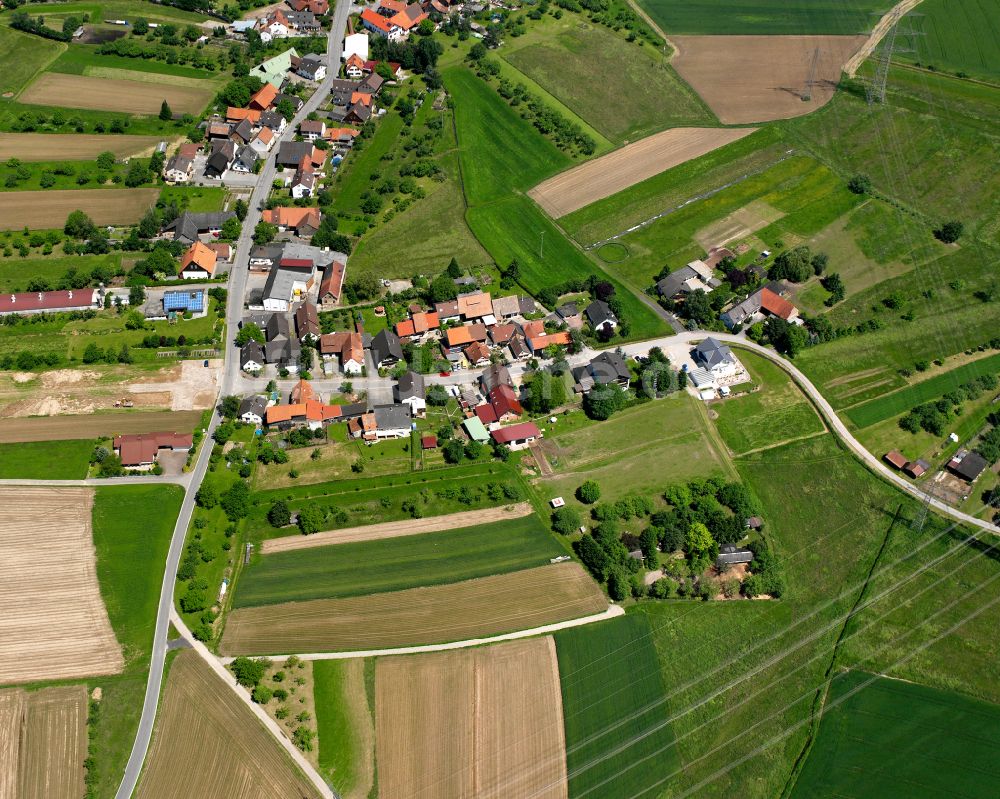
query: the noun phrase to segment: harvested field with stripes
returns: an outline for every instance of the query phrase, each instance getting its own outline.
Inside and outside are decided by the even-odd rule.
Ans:
[[[171,665],[144,771],[135,793],[136,799],[186,799],[227,796],[231,799],[259,799],[263,797],[292,797],[306,799],[319,796],[315,787],[301,775],[284,750],[231,689],[191,650],[178,655]]]
[[[81,488],[5,487],[0,488],[0,506],[33,512],[29,524],[20,513],[7,513],[0,523],[0,562],[5,567],[0,587],[0,684],[118,673],[123,668],[123,658],[100,593],[91,528],[93,489]]]
[[[0,192],[0,230],[20,230],[27,226],[34,230],[41,229],[62,229],[69,214],[75,210],[83,210],[98,225],[130,224],[139,221],[143,215],[157,200],[160,190],[156,188],[134,189],[53,190]]]
[[[29,693],[19,689],[0,691],[0,798],[5,799],[78,799],[85,793],[84,764],[88,747],[87,725],[88,699],[86,686],[78,685],[51,687]]]
[[[462,797],[468,796],[559,799],[567,797],[565,738],[556,650],[551,636],[474,649],[378,659],[376,669],[376,734],[379,795],[385,799],[407,796]]]
[[[832,97],[839,81],[843,65],[866,40],[866,36],[809,36],[728,35],[724,36],[677,36],[670,39],[679,50],[671,64],[700,96],[724,124],[739,124],[777,120],[805,115],[825,105]],[[807,86],[815,58],[815,70],[811,86]]]
[[[386,539],[488,524],[522,517],[534,513],[530,503],[519,503],[514,505],[462,512],[441,516],[413,519],[327,531],[306,536],[298,535],[267,540],[263,542],[261,551],[265,554],[290,551],[337,544],[356,543]]]
[[[339,599],[325,599],[237,609],[229,617],[221,643],[222,655],[351,651],[424,645],[492,636],[601,613],[609,607],[605,595],[577,562],[567,562],[445,585]]]
[[[18,101],[27,104],[72,108],[113,111],[126,114],[153,115],[158,113],[162,102],[166,100],[174,113],[201,114],[214,94],[215,83],[210,83],[206,88],[173,85],[153,84],[144,81],[120,80],[71,74],[43,73],[20,94]]]
[[[41,161],[82,160],[95,158],[102,152],[109,151],[122,158],[153,152],[161,137],[150,136],[122,135],[19,133],[0,133],[0,162],[15,157],[24,162]]]
[[[694,159],[752,133],[756,128],[731,129],[717,128],[674,128],[645,138],[559,174],[534,187],[528,193],[551,217],[558,218],[617,193],[675,166]]]
[[[32,441],[44,441],[90,439],[116,435],[166,431],[189,432],[199,424],[202,414],[197,411],[175,412],[145,412],[71,415],[43,417],[12,418],[0,420],[0,443],[16,443]]]

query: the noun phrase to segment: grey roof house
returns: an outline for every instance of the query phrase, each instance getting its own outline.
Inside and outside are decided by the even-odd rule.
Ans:
[[[404,358],[399,338],[391,331],[385,328],[373,337],[371,344],[371,351],[374,362],[380,368],[394,365]]]

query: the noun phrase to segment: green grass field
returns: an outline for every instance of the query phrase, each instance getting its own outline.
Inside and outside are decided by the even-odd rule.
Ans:
[[[1000,6],[990,0],[925,0],[910,24],[924,35],[914,38],[915,53],[903,55],[904,60],[914,61],[924,66],[987,79],[995,83],[1000,76]]]
[[[144,59],[112,55],[100,55],[88,46],[71,46],[59,55],[46,70],[50,72],[81,75],[92,74],[95,69],[114,69],[143,72],[170,76],[176,78],[203,80],[220,80],[219,74],[199,68]]]
[[[526,190],[559,168],[568,165],[568,159],[515,113],[488,85],[464,68],[449,68],[442,73],[456,104],[456,118],[463,183],[469,207],[467,218],[472,231],[497,264],[505,265],[516,259],[520,267],[520,282],[531,293],[569,278],[579,278],[589,274],[605,275],[602,269],[572,244],[532,201],[517,192]],[[647,338],[666,331],[665,322],[623,287],[619,293],[631,326],[631,338]]]
[[[0,258],[0,291],[22,292],[26,290],[28,281],[33,278],[48,280],[53,286],[72,268],[81,273],[89,273],[96,267],[108,267],[116,269],[121,265],[122,258],[120,253],[113,252],[107,255],[91,256],[53,256],[21,258],[17,256],[10,258]]]
[[[858,0],[847,5],[831,0],[818,0],[790,5],[779,0],[756,0],[751,4],[734,0],[640,0],[639,4],[667,34],[767,34],[778,35],[811,34],[852,35],[865,33],[872,28],[875,12],[883,13],[892,6],[885,0]]]
[[[570,799],[587,796],[628,799],[642,795],[657,796],[657,777],[673,770],[679,762],[671,726],[667,722],[664,687],[646,617],[635,615],[559,632],[555,636],[561,684]]]
[[[312,663],[314,682],[314,697],[319,748],[318,758],[320,768],[325,777],[334,785],[342,796],[350,796],[358,778],[356,771],[357,758],[362,755],[359,751],[360,743],[352,733],[352,719],[346,708],[345,662],[340,660],[319,660]]]
[[[90,456],[94,448],[94,442],[87,440],[32,442],[8,444],[0,444],[0,479],[84,479],[87,475]]]
[[[565,553],[545,531],[535,516],[499,523],[377,541],[327,546],[297,551],[263,555],[242,573],[234,599],[234,607],[247,607],[291,601],[355,596],[442,584],[515,571],[545,564],[551,558]]]
[[[544,25],[533,26],[527,35],[513,40],[499,51],[500,55],[610,140],[618,144],[640,138],[667,127],[712,124],[716,121],[697,96],[678,76],[659,52],[626,40],[603,26],[591,25],[569,14],[561,21],[546,19]]]
[[[772,736],[808,718],[815,689],[821,682],[842,623],[855,600],[899,505],[907,501],[864,469],[827,434],[768,449],[735,461],[743,481],[762,501],[765,536],[783,564],[787,587],[780,601],[730,602],[644,602],[634,609],[649,618],[667,693],[667,711],[677,742],[681,765],[676,769],[659,771],[662,778],[673,773],[662,787],[674,796],[724,797],[736,795],[764,799],[779,796],[806,739],[805,728],[795,728],[789,737],[762,751],[755,750]],[[721,694],[705,701],[721,688]]]
[[[699,199],[641,229],[623,236],[617,240],[628,248],[628,257],[608,267],[609,271],[629,284],[645,290],[665,264],[675,269],[695,258],[703,257],[709,247],[724,243],[736,230],[751,230],[753,234],[738,236],[731,244],[746,241],[753,252],[765,249],[779,250],[818,232],[859,204],[859,197],[850,193],[842,177],[811,157],[795,154],[710,196]],[[700,197],[710,186],[702,183],[700,189],[692,186],[687,198]],[[661,210],[676,206],[674,202],[665,202]],[[837,264],[830,264],[829,271],[836,271]]]
[[[796,358],[797,364],[823,392],[837,409],[858,404],[907,385],[898,370],[913,370],[916,362],[948,358],[968,350],[974,350],[994,338],[1000,316],[1000,303],[984,301],[976,296],[977,292],[994,290],[994,276],[988,266],[1000,263],[1000,253],[984,245],[969,254],[963,249],[916,267],[907,274],[881,283],[841,303],[827,315],[834,327],[853,326],[873,320],[882,325],[881,329],[843,337],[803,351]],[[901,297],[902,305],[895,310],[888,309],[881,301],[891,295]],[[902,318],[904,314],[913,316],[911,321]]]
[[[825,426],[808,400],[780,367],[764,358],[743,350],[737,350],[737,356],[750,372],[754,385],[761,387],[752,393],[714,403],[710,406],[716,415],[716,425],[722,438],[735,455],[739,456],[754,450],[770,447],[795,438],[821,433]]]
[[[666,484],[715,475],[736,479],[736,473],[721,443],[706,416],[703,403],[684,393],[622,411],[604,422],[587,422],[581,411],[560,419],[556,424],[546,424],[546,452],[555,474],[536,483],[544,492],[543,499],[561,495],[570,504],[581,508],[573,496],[577,487],[586,480],[596,480],[602,488],[602,500],[614,500],[629,494],[655,496]],[[566,431],[559,429],[578,420],[582,426]]]
[[[106,18],[117,19],[124,18],[129,20],[139,17],[155,22],[181,23],[186,22],[197,24],[210,19],[203,15],[168,6],[146,2],[142,0],[107,0],[98,3],[78,2],[62,3],[46,3],[40,11],[46,16],[51,15],[62,17],[70,15],[87,16],[90,22],[99,23]]]
[[[583,246],[605,239],[706,192],[739,180],[745,175],[772,165],[782,157],[780,127],[772,125],[698,158],[664,171],[627,189],[560,218],[560,224]]]
[[[1000,192],[1000,175],[980,166],[995,159],[1000,121],[1000,88],[904,68],[891,69],[887,87],[889,99],[885,104],[867,105],[863,88],[856,82],[849,84],[849,91],[838,92],[830,103],[812,114],[782,123],[790,144],[812,152],[843,174],[867,173],[876,188],[909,209],[923,213],[923,225],[929,229],[943,221],[955,218],[964,222],[968,233],[994,244],[1000,244],[1000,217],[995,211]]]
[[[339,175],[335,205],[336,211],[344,213],[360,213],[361,195],[372,187],[372,176],[381,173],[380,164],[384,156],[390,152],[403,127],[403,121],[398,113],[388,113],[378,124],[374,136],[365,142],[362,150],[352,153]]]
[[[903,785],[909,797],[986,796],[993,794],[1000,770],[993,754],[1000,732],[1000,707],[958,694],[851,670],[838,676],[833,682],[817,740],[791,794],[791,799],[817,799],[847,796],[866,799],[898,795]]]
[[[124,486],[96,488],[93,516],[93,535],[97,558],[97,573],[102,594],[115,635],[123,649],[125,667],[124,674],[91,680],[90,687],[99,686],[102,692],[100,719],[94,731],[95,741],[96,796],[109,799],[115,795],[135,736],[145,692],[149,657],[164,566],[170,539],[183,495],[182,489],[175,486]]]
[[[121,188],[121,184],[130,169],[125,163],[116,163],[109,172],[102,172],[93,160],[72,160],[70,161],[34,161],[22,163],[15,167],[0,165],[0,192],[13,191],[66,190],[105,188]],[[7,186],[6,178],[16,175],[19,170],[27,170],[28,177],[13,186]],[[51,186],[42,186],[41,179],[46,173],[51,176],[53,182]],[[151,176],[142,186],[154,186],[159,176]],[[104,178],[103,182],[98,182],[101,174]],[[142,159],[147,165],[149,160]],[[116,178],[119,182],[113,183]]]
[[[65,44],[45,39],[14,30],[4,25],[0,25],[0,93],[19,92],[37,73],[41,71],[66,48]],[[0,103],[8,103],[7,98],[1,98]]]
[[[1000,355],[992,355],[911,385],[904,389],[885,395],[879,398],[848,409],[845,414],[856,427],[864,428],[908,411],[916,405],[937,400],[944,394],[973,379],[986,374],[996,375],[1000,370]]]

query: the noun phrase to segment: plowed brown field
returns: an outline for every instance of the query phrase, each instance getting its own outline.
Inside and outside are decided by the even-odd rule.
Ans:
[[[336,544],[371,541],[467,527],[519,518],[534,513],[530,503],[520,503],[515,505],[462,512],[442,516],[414,519],[326,531],[306,536],[295,535],[264,541],[262,547],[263,554],[282,552]]]
[[[163,412],[75,415],[44,417],[14,418],[0,420],[0,443],[12,443],[32,441],[87,439],[113,435],[165,431],[188,432],[193,430],[200,420],[202,414],[196,411],[186,412]]]
[[[118,673],[123,665],[122,654],[111,627],[99,589],[91,530],[92,489],[84,488],[1,487],[0,505],[10,510],[0,521],[0,563],[4,564],[0,586],[0,684]]]
[[[73,108],[114,111],[126,114],[153,115],[159,112],[162,103],[165,99],[174,113],[201,114],[213,95],[214,83],[205,88],[158,84],[154,85],[147,82],[55,73],[43,73],[22,92],[18,99],[20,103]]]
[[[679,48],[672,64],[724,124],[736,124],[769,121],[805,115],[819,108],[830,100],[838,83],[843,65],[866,40],[865,36],[828,36],[800,35],[792,36],[729,35],[725,36],[675,36],[670,39]],[[806,85],[811,74],[814,57],[817,52],[815,72],[810,91]],[[802,98],[811,95],[808,101]]]
[[[379,795],[385,799],[406,796],[423,796],[444,799],[471,797],[481,799],[543,797],[547,799],[564,799],[567,795],[565,748],[558,666],[553,638],[544,637],[472,649],[404,657],[379,658],[376,666],[376,734]]]
[[[56,190],[0,192],[0,230],[19,230],[27,226],[33,229],[50,229],[63,227],[69,214],[75,210],[83,210],[98,225],[127,224],[137,222],[154,203],[159,195],[159,188],[133,189]]]
[[[25,691],[18,689],[0,691],[0,799],[18,799],[20,738],[25,706]]]
[[[231,799],[268,799],[273,796],[306,799],[319,796],[314,786],[297,771],[284,750],[243,703],[193,651],[179,654],[171,665],[152,743],[146,759],[146,766],[136,791],[137,799],[194,799],[198,797],[227,797]]]
[[[670,168],[700,156],[752,133],[756,128],[731,129],[717,128],[674,128],[648,137],[561,173],[534,187],[528,193],[550,216],[557,218],[570,213],[594,202],[617,193]]]
[[[79,799],[85,792],[83,763],[87,755],[88,742],[87,729],[88,696],[86,686],[79,685],[47,688],[27,694],[24,740],[21,748],[19,773],[20,799]]]
[[[609,607],[604,594],[576,562],[568,562],[451,584],[342,599],[316,600],[234,610],[228,621],[220,647],[224,655],[351,651],[424,645],[486,637],[568,620],[603,612]]]
[[[94,158],[102,152],[109,151],[120,157],[136,155],[154,149],[161,138],[152,136],[21,133],[0,133],[0,161],[15,157],[25,162],[36,161],[73,160]]]

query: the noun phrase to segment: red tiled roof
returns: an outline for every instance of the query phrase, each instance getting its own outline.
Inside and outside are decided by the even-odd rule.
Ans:
[[[541,433],[538,427],[532,422],[526,422],[500,428],[491,432],[491,435],[496,442],[504,444],[530,438],[541,438]]]
[[[523,409],[513,388],[509,385],[505,384],[501,384],[493,389],[489,394],[488,398],[498,418],[500,418],[507,414],[513,414],[519,416],[523,413]]]
[[[438,441],[436,435],[426,435],[421,437],[421,443],[422,449],[432,449],[438,447]]]
[[[250,105],[264,111],[269,108],[273,103],[278,94],[278,89],[273,84],[265,83],[263,87],[254,94],[250,101]]]
[[[317,207],[308,208],[279,206],[273,209],[265,210],[262,214],[263,221],[283,227],[296,229],[307,224],[318,229],[321,219],[321,212]]]
[[[534,350],[543,349],[548,346],[554,345],[559,346],[565,346],[570,344],[572,340],[569,333],[564,331],[542,335],[528,338],[529,346]]]
[[[461,326],[447,329],[446,334],[448,345],[452,347],[470,343],[473,341],[469,326]]]
[[[408,337],[415,334],[415,327],[412,318],[398,323],[397,324],[395,330],[398,337]]]
[[[320,285],[320,297],[321,299],[328,294],[333,297],[336,301],[339,301],[346,269],[346,264],[334,260],[325,272],[324,277]]]
[[[184,254],[181,261],[182,271],[189,269],[193,266],[202,269],[210,276],[214,274],[217,258],[216,253],[206,245],[199,241],[195,241]]]
[[[476,363],[485,359],[489,359],[490,355],[490,349],[480,342],[473,342],[463,351],[466,357],[471,363]]]
[[[497,422],[498,418],[496,412],[492,406],[488,404],[481,404],[483,405],[476,406],[474,410],[475,414],[484,425],[488,425]]]
[[[94,289],[77,289],[42,292],[6,293],[0,295],[0,312],[15,313],[29,311],[60,310],[67,309],[72,310],[90,308],[94,307]]]
[[[367,23],[380,30],[388,34],[391,31],[392,27],[387,19],[371,9],[367,8],[361,12],[360,17],[363,23]]]
[[[794,305],[767,288],[761,289],[761,308],[771,314],[779,317],[787,321],[790,318],[795,314],[796,310]]]
[[[261,111],[256,109],[245,109],[232,107],[228,107],[227,112],[227,120],[232,121],[241,121],[246,118],[252,123],[256,124],[260,120]]]
[[[303,403],[307,401],[316,399],[316,394],[311,384],[304,379],[300,379],[296,386],[291,390],[290,399],[293,404],[298,403]]]
[[[457,297],[459,312],[467,318],[479,318],[493,313],[493,308],[490,294],[483,292]]]

